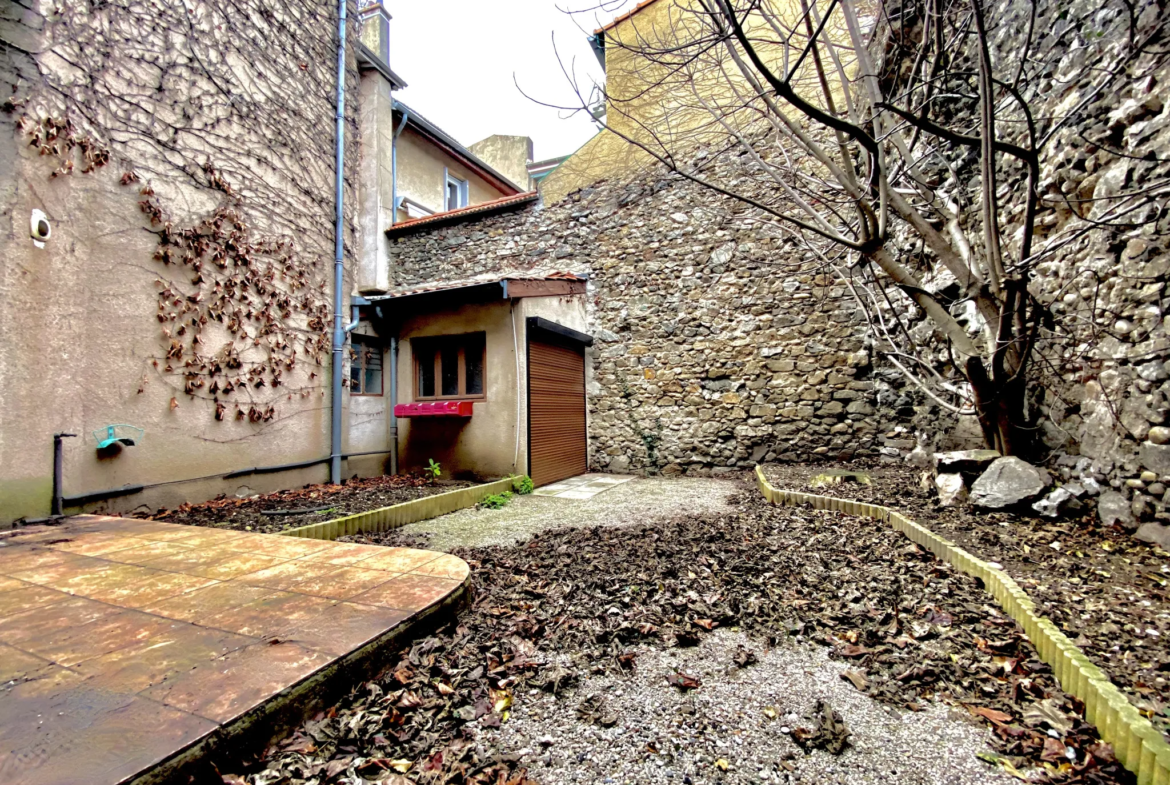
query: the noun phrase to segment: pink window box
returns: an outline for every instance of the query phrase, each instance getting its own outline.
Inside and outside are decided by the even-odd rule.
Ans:
[[[404,404],[399,404],[394,407],[394,416],[400,418],[423,417],[471,417],[473,413],[473,401],[435,401]]]

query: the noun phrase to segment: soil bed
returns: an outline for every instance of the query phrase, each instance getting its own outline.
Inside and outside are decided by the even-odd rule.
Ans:
[[[1084,708],[1063,693],[1020,629],[977,584],[892,530],[843,514],[773,507],[745,484],[731,500],[731,512],[688,515],[650,525],[545,531],[515,546],[453,549],[472,565],[471,604],[452,624],[400,651],[387,675],[365,684],[252,763],[223,762],[226,782],[284,783],[376,781],[394,783],[659,782],[702,783],[881,781],[881,776],[842,780],[861,755],[881,755],[883,771],[903,770],[914,761],[892,743],[887,750],[868,715],[886,711],[898,723],[920,711],[961,735],[968,753],[987,739],[992,744],[972,771],[970,754],[954,769],[940,762],[935,782],[966,782],[983,766],[989,782],[1024,769],[1050,782],[1105,783],[1133,781],[1078,713]],[[791,700],[768,717],[769,748],[734,741],[740,726],[724,715],[714,661],[768,683],[750,690]],[[808,681],[786,692],[784,682],[817,670],[811,656],[828,657],[870,709],[803,704],[834,697]],[[552,732],[582,721],[605,730],[582,754],[611,755],[604,747],[626,751],[610,758],[612,771],[574,769]],[[656,699],[671,711],[647,712],[597,688],[598,680],[669,693]],[[919,732],[920,754],[947,756],[945,738]],[[513,712],[526,738],[546,730],[531,747],[509,737]],[[787,651],[810,665],[782,670],[770,663]],[[674,690],[694,697],[693,710],[678,719]],[[403,536],[392,532],[355,540],[397,545]],[[531,691],[540,690],[557,699],[551,704]]]
[[[1105,528],[1091,511],[1055,520],[1019,514],[939,507],[934,496],[920,485],[921,472],[898,466],[847,467],[866,471],[874,482],[868,486],[846,483],[819,489],[808,487],[808,480],[828,466],[772,465],[763,468],[774,487],[883,504],[899,510],[931,530],[958,543],[980,558],[997,563],[1023,587],[1046,614],[1115,682],[1170,741],[1170,553],[1137,540],[1120,528]]]
[[[358,513],[365,512],[472,485],[467,482],[451,481],[432,484],[422,478],[400,475],[347,480],[343,485],[322,484],[243,498],[223,496],[197,505],[185,504],[174,510],[161,509],[146,518],[166,522],[269,533],[273,533]]]

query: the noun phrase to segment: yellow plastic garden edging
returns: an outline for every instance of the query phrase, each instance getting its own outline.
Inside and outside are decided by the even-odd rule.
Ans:
[[[378,509],[282,531],[282,535],[306,538],[334,540],[342,536],[385,531],[473,506],[488,496],[513,489],[513,478],[506,478],[492,482],[433,495]]]
[[[1034,602],[1009,575],[899,513],[883,506],[825,496],[775,489],[768,482],[758,465],[756,473],[760,491],[770,503],[791,506],[808,504],[817,509],[873,518],[888,523],[913,541],[969,575],[979,578],[1008,614],[1022,626],[1044,660],[1050,664],[1063,688],[1084,702],[1086,720],[1096,726],[1101,737],[1113,746],[1117,759],[1136,776],[1138,785],[1170,785],[1170,747],[1156,728],[1138,711],[1109,679],[1054,623],[1037,612]]]

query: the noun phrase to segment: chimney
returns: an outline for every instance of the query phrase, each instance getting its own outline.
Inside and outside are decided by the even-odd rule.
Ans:
[[[364,0],[360,9],[361,34],[361,42],[382,61],[386,68],[390,67],[390,24],[391,17],[383,4],[382,0]]]

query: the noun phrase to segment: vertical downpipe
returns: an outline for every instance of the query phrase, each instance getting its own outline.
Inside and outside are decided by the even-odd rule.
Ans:
[[[390,376],[390,413],[391,445],[390,460],[391,464],[390,471],[391,475],[398,475],[398,432],[397,419],[394,412],[397,402],[398,379],[397,377],[399,350],[398,340],[396,336],[390,336],[390,365],[391,369]]]
[[[339,484],[341,480],[341,461],[343,392],[342,387],[345,334],[343,322],[343,242],[344,222],[343,199],[344,177],[344,131],[347,0],[338,0],[339,13],[336,115],[335,243],[334,282],[334,328],[332,348],[332,384],[331,407],[332,411],[330,473],[330,483]]]
[[[63,439],[77,436],[71,433],[55,433],[53,437],[54,462],[53,467],[53,485],[50,516],[59,516],[63,514]]]

